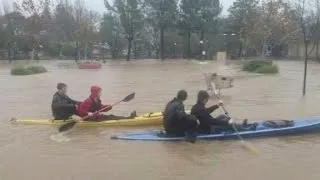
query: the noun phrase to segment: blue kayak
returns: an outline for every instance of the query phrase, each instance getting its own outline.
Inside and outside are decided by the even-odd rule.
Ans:
[[[320,117],[316,118],[301,119],[291,120],[285,120],[263,121],[256,123],[256,126],[254,130],[250,130],[240,131],[239,134],[244,138],[267,137],[276,136],[280,136],[296,134],[302,134],[320,132]],[[166,136],[165,132],[160,130],[155,131],[146,131],[129,133],[121,135],[112,136],[111,139],[131,140],[154,141],[180,141],[185,140],[185,137],[170,137]],[[198,134],[197,139],[210,140],[224,140],[233,139],[237,138],[237,134],[234,131],[227,130],[221,131],[217,133],[211,134]]]

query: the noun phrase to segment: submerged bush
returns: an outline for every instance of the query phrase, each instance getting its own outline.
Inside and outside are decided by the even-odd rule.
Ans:
[[[76,67],[77,64],[73,61],[74,62],[67,61],[69,62],[62,62],[58,63],[58,67],[61,68],[71,68]]]
[[[277,65],[273,64],[272,61],[260,60],[254,60],[252,61],[251,61],[244,63],[243,68],[244,71],[252,72],[256,73],[269,74],[274,74],[278,73],[278,69]]]
[[[42,66],[16,66],[11,69],[11,75],[27,75],[43,73],[47,72],[46,68]]]

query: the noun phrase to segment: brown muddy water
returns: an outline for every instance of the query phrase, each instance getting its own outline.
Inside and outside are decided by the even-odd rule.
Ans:
[[[228,180],[240,179],[253,180],[265,180],[274,179],[289,180],[293,179],[320,180],[320,134],[285,137],[247,140],[254,146],[262,152],[260,156],[253,155],[242,147],[239,141],[199,141],[195,144],[168,142],[149,142],[110,140],[110,135],[141,129],[137,128],[76,128],[66,135],[70,141],[59,143],[50,139],[51,135],[57,133],[57,127],[30,125],[12,125],[9,121],[10,117],[25,118],[38,117],[51,118],[50,104],[57,82],[64,82],[69,85],[68,94],[75,99],[82,100],[88,96],[90,85],[99,84],[103,89],[102,99],[107,103],[112,103],[132,92],[136,92],[136,97],[132,102],[121,104],[113,108],[112,113],[126,115],[134,109],[141,113],[145,112],[162,110],[167,101],[174,97],[178,90],[185,89],[189,92],[189,98],[185,103],[188,110],[195,101],[197,91],[206,87],[202,72],[215,72],[220,68],[216,62],[210,62],[202,64],[194,61],[167,61],[144,60],[131,62],[117,61],[109,61],[99,70],[81,70],[74,68],[59,68],[57,61],[41,62],[50,72],[36,75],[18,77],[9,75],[10,70],[9,65],[0,65],[0,93],[1,97],[0,132],[0,180],[58,180],[62,179],[89,180],[111,179],[124,180],[137,179],[150,180],[186,180],[205,179]],[[257,120],[283,118],[300,118],[320,115],[320,64],[309,63],[307,94],[306,98],[301,96],[303,69],[303,63],[295,61],[282,61],[277,63],[280,68],[280,74],[264,76],[241,72],[239,65],[233,64],[228,65],[224,70],[235,76],[234,88],[221,91],[227,108],[232,116],[239,119],[246,118],[250,120]],[[150,127],[146,129],[158,129],[162,127]],[[211,104],[215,103],[212,99]]]

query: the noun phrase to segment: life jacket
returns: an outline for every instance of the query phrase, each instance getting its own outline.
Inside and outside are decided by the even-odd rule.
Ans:
[[[100,110],[102,107],[101,101],[98,97],[98,94],[101,89],[99,86],[92,86],[90,90],[91,92],[91,94],[89,98],[91,99],[92,103],[90,107],[89,108],[89,112],[94,112]]]

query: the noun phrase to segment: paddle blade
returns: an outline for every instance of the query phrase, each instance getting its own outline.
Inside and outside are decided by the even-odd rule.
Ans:
[[[133,93],[125,97],[122,101],[125,102],[132,101],[130,100],[134,99],[135,95],[135,93]]]
[[[242,140],[243,141],[241,141],[244,147],[244,148],[253,153],[257,155],[260,155],[260,151],[259,153],[258,149],[255,148],[255,147],[248,143]]]
[[[64,124],[59,127],[59,132],[63,132],[68,130],[74,127],[77,122],[78,121],[70,121],[72,122],[68,122]]]

